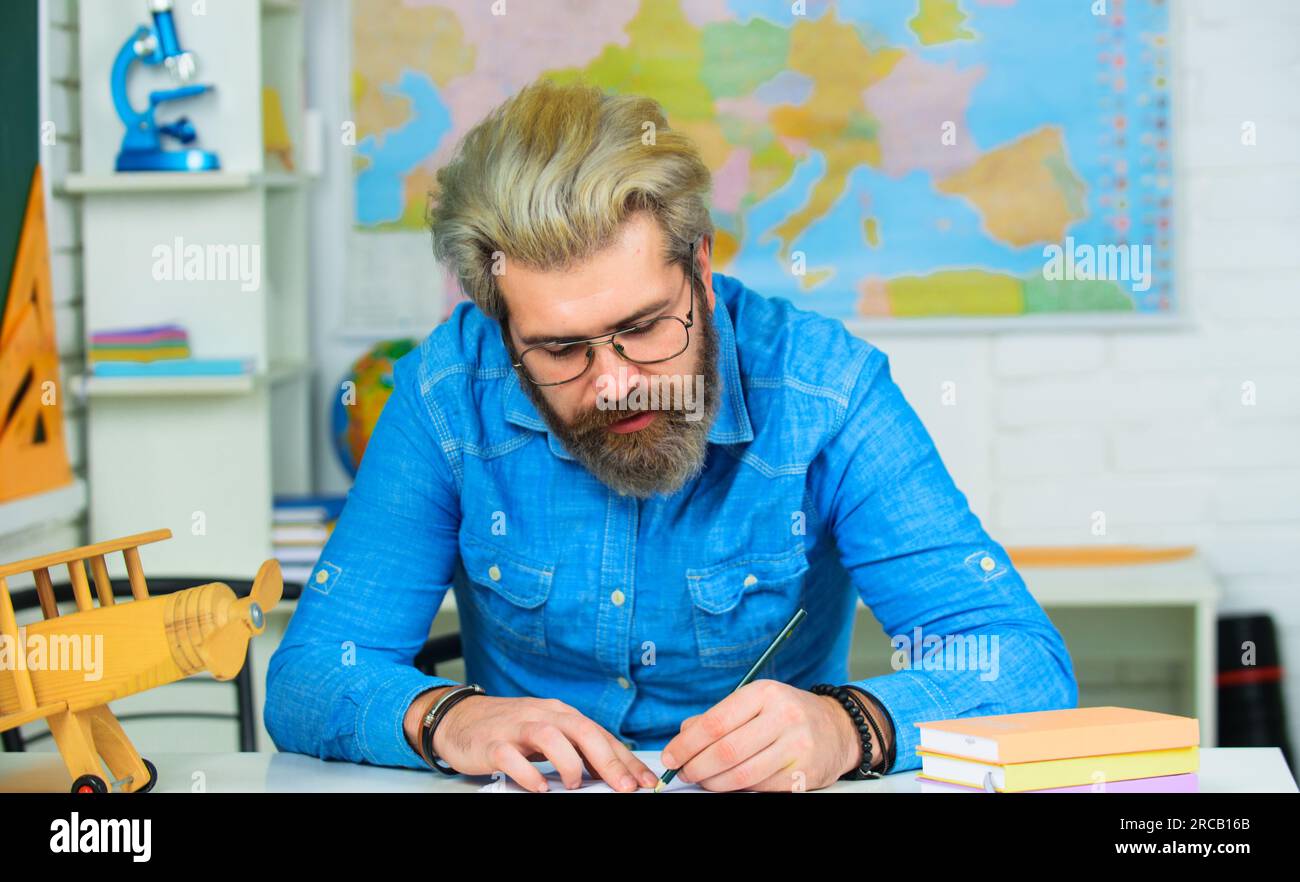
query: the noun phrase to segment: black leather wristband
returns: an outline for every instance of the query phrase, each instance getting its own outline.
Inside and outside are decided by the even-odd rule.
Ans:
[[[449,776],[459,774],[454,768],[441,762],[433,749],[433,738],[437,726],[455,704],[471,695],[486,693],[478,684],[468,684],[453,688],[439,698],[422,719],[420,731],[420,752],[423,759],[434,769]]]
[[[888,774],[895,764],[898,735],[897,726],[889,710],[880,699],[864,690],[855,690],[858,692],[873,699],[876,707],[878,707],[885,722],[889,725],[891,733],[887,752],[882,769],[882,774]]]

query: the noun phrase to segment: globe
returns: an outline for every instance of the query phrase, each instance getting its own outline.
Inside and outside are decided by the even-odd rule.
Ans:
[[[414,339],[402,338],[379,342],[353,363],[338,385],[339,394],[334,395],[331,423],[335,449],[342,466],[351,476],[355,477],[370,436],[393,389],[393,364],[418,344]]]

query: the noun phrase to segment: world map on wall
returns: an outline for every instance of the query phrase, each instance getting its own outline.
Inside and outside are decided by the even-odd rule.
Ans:
[[[713,173],[714,267],[754,289],[842,319],[959,316],[1170,314],[1175,306],[1172,286],[1168,12],[1164,0],[866,0],[831,2],[771,0],[354,0],[352,94],[357,136],[355,171],[356,230],[377,233],[422,231],[436,169],[450,159],[461,136],[501,102],[538,77],[591,83],[612,92],[645,94],[661,102],[671,126],[691,136]]]

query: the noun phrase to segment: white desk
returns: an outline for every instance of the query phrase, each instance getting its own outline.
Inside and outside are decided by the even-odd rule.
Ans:
[[[342,762],[326,762],[304,755],[284,753],[169,753],[150,756],[160,772],[156,792],[191,792],[201,786],[208,792],[476,792],[492,781],[488,777],[447,777],[428,771],[385,768]],[[1278,748],[1203,748],[1200,753],[1200,792],[1250,792],[1297,793],[1297,786]],[[32,753],[0,754],[0,792],[67,791],[71,782],[57,753]],[[872,781],[840,782],[817,792],[914,793],[921,791],[914,770]],[[636,751],[645,759],[657,751]]]

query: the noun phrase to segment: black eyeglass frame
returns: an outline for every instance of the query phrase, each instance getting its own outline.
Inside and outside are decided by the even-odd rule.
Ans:
[[[686,319],[673,315],[662,315],[617,331],[577,340],[555,340],[538,343],[528,347],[519,354],[519,360],[511,364],[521,370],[527,380],[535,386],[544,387],[563,385],[579,379],[586,374],[594,360],[594,347],[601,345],[612,344],[615,352],[626,361],[636,364],[657,364],[676,358],[690,346],[690,328],[694,325],[695,280],[696,276],[695,247],[694,241],[690,248],[690,303]],[[631,358],[615,341],[619,335],[644,328],[664,320],[681,322],[686,330],[686,341],[682,349],[666,357],[652,360],[639,360]],[[534,381],[523,361],[530,351],[550,346],[587,344],[586,363],[580,372],[566,380],[548,383]],[[505,321],[502,325],[503,334],[508,334]]]

